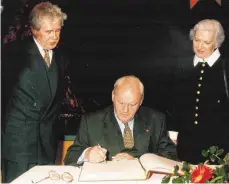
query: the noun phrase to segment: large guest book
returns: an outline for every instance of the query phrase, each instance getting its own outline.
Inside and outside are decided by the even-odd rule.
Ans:
[[[85,162],[81,169],[79,177],[79,181],[81,182],[98,181],[103,181],[134,180],[145,180],[149,178],[153,173],[170,174],[173,174],[174,166],[179,165],[177,166],[181,167],[181,162],[179,162],[162,157],[155,154],[148,153],[143,155],[138,159],[130,160],[113,161],[109,161],[101,163],[97,163]]]

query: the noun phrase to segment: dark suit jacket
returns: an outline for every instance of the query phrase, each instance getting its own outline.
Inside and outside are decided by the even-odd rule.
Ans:
[[[49,71],[47,71],[44,61],[33,39],[29,37],[29,39],[19,43],[16,42],[9,45],[3,53],[3,90],[4,88],[3,95],[4,100],[3,107],[3,116],[2,120],[3,130],[3,154],[4,158],[19,162],[42,163],[53,163],[55,160],[56,150],[55,125],[54,123],[59,111],[61,101],[64,96],[63,92],[64,72],[66,67],[66,63],[63,57],[57,49],[53,50],[52,66],[51,66]],[[48,78],[49,73],[52,79]]]
[[[134,156],[139,157],[143,154],[148,152],[153,153],[159,154],[167,156],[171,154],[172,155],[176,155],[176,148],[169,138],[167,132],[165,122],[165,115],[156,111],[145,107],[141,107],[138,111],[135,117],[134,124],[134,128],[133,132],[135,144],[133,148],[129,150],[125,150],[123,142],[122,134],[120,128],[114,115],[114,111],[113,107],[109,107],[94,113],[89,114],[82,117],[80,128],[73,145],[69,148],[66,156],[64,160],[65,164],[73,164],[77,162],[79,157],[82,153],[87,147],[94,146],[99,144],[108,150],[108,159],[111,160],[111,157],[120,152],[128,152]]]

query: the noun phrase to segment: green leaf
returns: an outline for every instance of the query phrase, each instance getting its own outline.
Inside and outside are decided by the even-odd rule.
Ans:
[[[217,150],[216,154],[218,155],[222,155],[224,153],[224,149],[220,149],[218,150]]]
[[[179,166],[177,165],[175,166],[174,167],[174,175],[176,176],[180,175],[178,174],[179,168]]]
[[[181,171],[182,170],[184,172],[189,172],[190,170],[190,164],[188,164],[188,163],[184,161],[182,165]]]
[[[218,147],[216,146],[211,146],[209,149],[210,153],[212,154],[216,153],[216,152],[218,149]]]
[[[216,156],[214,155],[210,155],[210,160],[213,162],[215,162],[216,158]]]
[[[172,183],[184,183],[184,177],[182,176],[178,177],[172,179]]]
[[[211,180],[210,179],[210,183],[216,183],[217,180],[217,183],[222,183],[223,182],[222,178],[223,180],[223,176],[219,176],[215,178]]]
[[[202,150],[202,154],[204,157],[208,157],[208,151],[204,150]]]
[[[220,161],[219,159],[219,163],[220,165],[225,164],[225,161],[221,159]]]
[[[184,183],[190,183],[191,181],[191,173],[185,173]]]
[[[169,183],[169,182],[171,178],[171,176],[169,175],[167,175],[163,177],[162,182],[164,184],[165,183]]]

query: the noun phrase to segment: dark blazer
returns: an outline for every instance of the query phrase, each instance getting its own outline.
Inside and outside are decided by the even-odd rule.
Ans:
[[[200,91],[200,95],[198,97],[200,100],[198,108],[198,125],[193,122],[197,119],[194,119],[196,104],[197,79],[200,72],[198,66],[194,67],[191,57],[189,62],[185,62],[179,66],[175,72],[173,100],[173,128],[171,125],[170,129],[179,131],[177,149],[179,159],[187,161],[196,164],[206,160],[206,158],[202,157],[201,150],[207,149],[211,146],[218,146],[224,149],[225,153],[229,152],[229,136],[228,132],[229,126],[229,99],[227,94],[228,86],[228,69],[227,60],[221,56],[214,64],[211,68],[205,68],[204,77]]]
[[[109,107],[94,113],[89,114],[82,117],[81,122],[80,128],[73,145],[69,148],[66,156],[64,160],[65,164],[72,164],[77,163],[78,159],[82,153],[87,147],[94,146],[99,144],[108,150],[108,160],[111,160],[112,156],[113,156],[120,152],[128,152],[134,156],[139,157],[143,154],[148,152],[153,153],[159,154],[167,156],[171,154],[172,156],[176,155],[176,147],[169,138],[167,133],[164,114],[160,113],[156,111],[145,107],[141,107],[138,111],[135,117],[134,124],[134,128],[133,132],[135,144],[133,148],[129,150],[125,150],[123,142],[122,134],[120,128],[114,115],[114,111],[113,107]]]
[[[3,96],[4,100],[3,107],[3,116],[2,120],[3,132],[3,157],[8,160],[19,162],[36,163],[41,164],[50,163],[54,163],[56,155],[55,119],[57,118],[61,101],[64,96],[63,90],[64,74],[67,64],[64,58],[58,49],[54,49],[53,53],[52,63],[50,69],[46,70],[46,66],[37,46],[32,38],[19,43],[16,42],[9,45],[3,54]]]

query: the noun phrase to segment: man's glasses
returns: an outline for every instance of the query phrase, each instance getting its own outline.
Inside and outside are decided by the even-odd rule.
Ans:
[[[62,180],[68,183],[72,182],[73,181],[73,177],[69,172],[65,172],[62,174],[60,174],[55,171],[51,170],[48,174],[49,174],[48,176],[38,181],[32,181],[34,180],[30,181],[33,183],[31,184],[36,184],[41,182],[47,179],[56,180],[56,181],[58,180]]]

